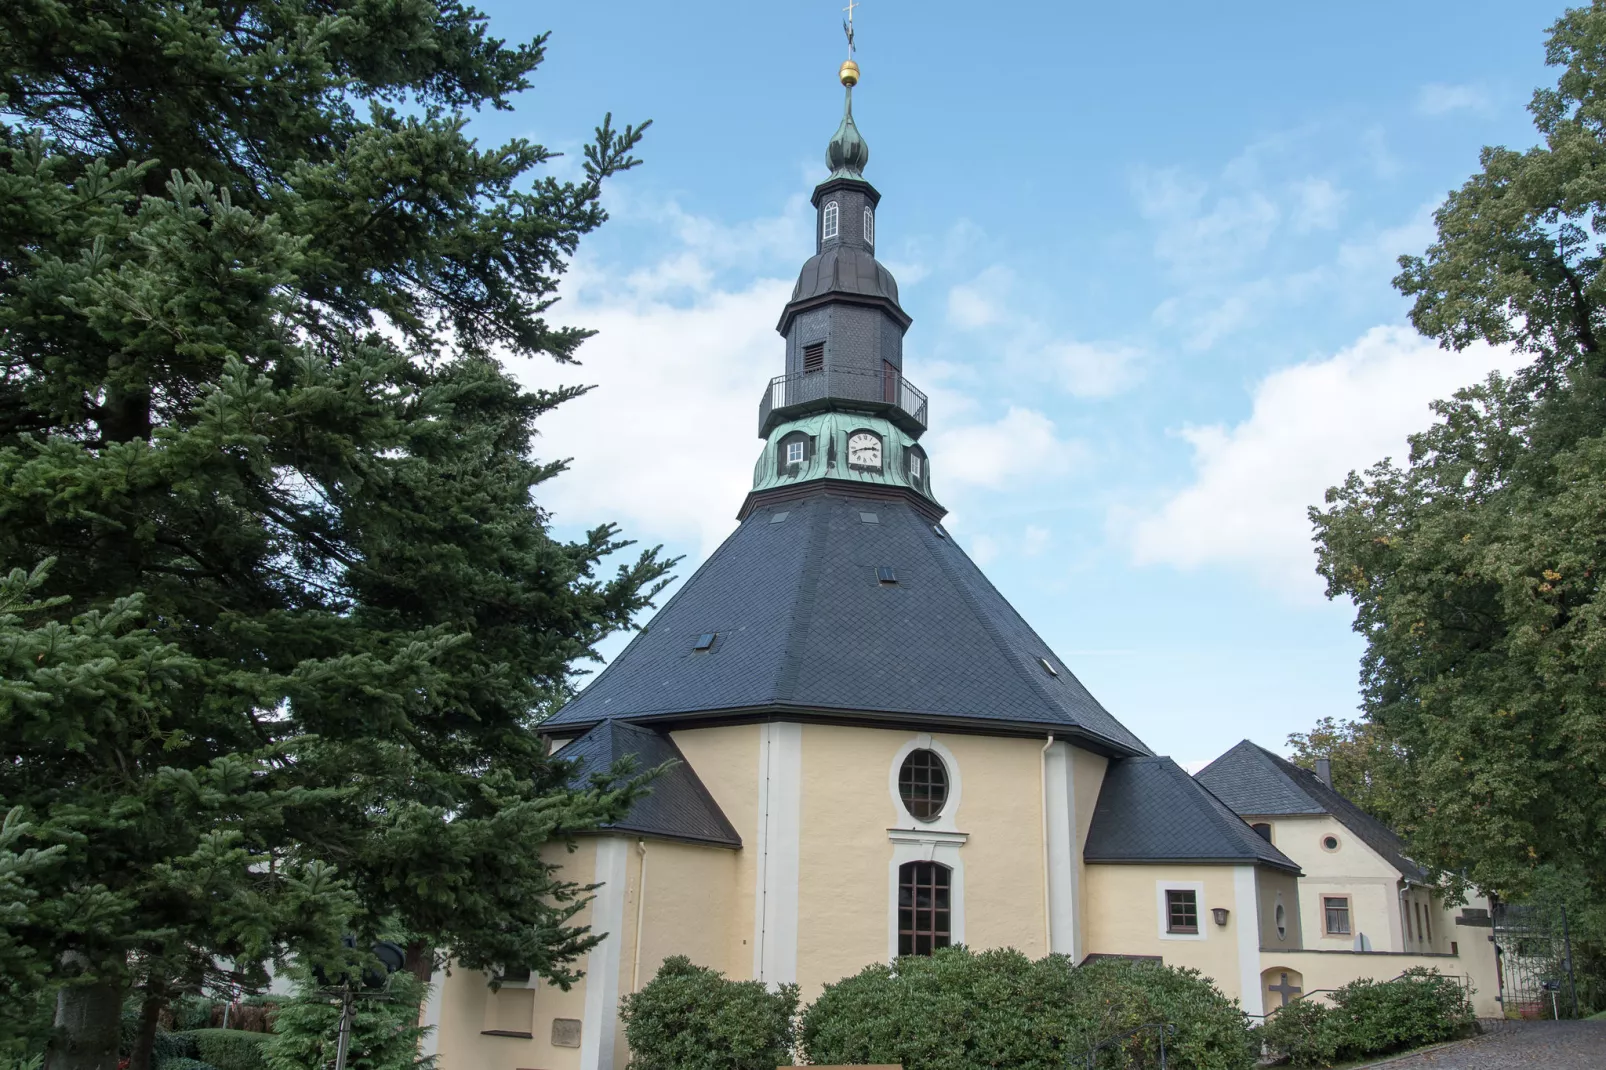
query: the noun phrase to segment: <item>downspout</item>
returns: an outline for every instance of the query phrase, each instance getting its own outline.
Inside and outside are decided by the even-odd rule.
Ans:
[[[1055,742],[1054,734],[1050,733],[1040,755],[1040,791],[1042,842],[1044,922],[1045,936],[1045,954],[1052,954],[1052,912],[1050,866],[1050,854],[1046,764],[1048,752]]]
[[[642,939],[645,911],[645,896],[647,884],[647,848],[644,839],[638,839],[637,849],[640,860],[640,867],[638,879],[638,911],[634,939],[633,961],[631,993],[639,992],[639,980]]]

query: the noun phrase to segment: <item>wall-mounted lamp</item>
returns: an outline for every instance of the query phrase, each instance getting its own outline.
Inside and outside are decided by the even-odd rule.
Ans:
[[[1212,913],[1215,923],[1219,926],[1226,926],[1230,912],[1227,908],[1217,907],[1212,909]]]

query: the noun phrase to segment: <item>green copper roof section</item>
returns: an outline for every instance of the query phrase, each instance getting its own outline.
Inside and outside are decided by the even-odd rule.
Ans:
[[[906,488],[935,503],[930,483],[931,477],[929,459],[916,440],[885,418],[850,412],[824,412],[784,422],[771,431],[755,467],[752,491],[756,492],[821,480]],[[878,470],[850,466],[847,459],[847,439],[860,430],[876,434],[882,442],[882,463]],[[796,432],[809,437],[807,457],[801,464],[782,464],[782,443]],[[918,466],[911,466],[911,460],[918,458]]]
[[[869,160],[868,144],[859,133],[852,115],[852,86],[846,89],[844,116],[827,149],[827,162],[832,178],[851,178],[862,179],[862,173]]]

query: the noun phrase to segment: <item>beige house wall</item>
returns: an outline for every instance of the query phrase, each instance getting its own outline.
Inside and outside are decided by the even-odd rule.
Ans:
[[[1356,935],[1365,933],[1374,951],[1427,951],[1426,945],[1406,944],[1398,896],[1402,886],[1398,871],[1333,817],[1325,815],[1270,817],[1246,816],[1249,823],[1266,822],[1272,825],[1272,843],[1300,867],[1304,874],[1299,884],[1305,948],[1353,951]],[[1347,896],[1350,901],[1350,935],[1327,935],[1322,900],[1327,895]],[[1338,850],[1328,851],[1322,845],[1323,839],[1330,835],[1339,841]]]
[[[1473,1007],[1479,1017],[1496,1017],[1501,1014],[1492,983],[1486,988],[1478,971],[1478,963],[1457,956],[1386,953],[1323,952],[1316,950],[1263,952],[1261,958],[1263,974],[1272,974],[1284,970],[1297,975],[1304,994],[1322,993],[1363,978],[1385,981],[1397,977],[1408,968],[1417,967],[1434,969],[1443,974],[1460,978],[1474,988]],[[1270,1011],[1280,1005],[1280,999],[1268,992],[1266,1006]]]
[[[1085,947],[1088,954],[1160,956],[1167,965],[1198,968],[1229,997],[1240,997],[1239,926],[1248,925],[1259,931],[1256,916],[1244,917],[1237,907],[1233,865],[1127,865],[1091,864],[1085,867],[1086,911]],[[1196,938],[1165,935],[1159,892],[1166,887],[1193,888],[1199,891],[1200,935]],[[1216,906],[1231,910],[1227,926],[1216,926],[1210,914]]]

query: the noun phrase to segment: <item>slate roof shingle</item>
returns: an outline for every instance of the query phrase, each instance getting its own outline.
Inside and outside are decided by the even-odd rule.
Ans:
[[[1335,818],[1409,880],[1426,883],[1431,875],[1407,855],[1405,843],[1395,832],[1318,778],[1315,774],[1248,740],[1240,742],[1196,775],[1197,779],[1240,815],[1266,817],[1327,814]]]
[[[736,848],[741,846],[741,838],[671,739],[656,731],[615,721],[605,721],[559,750],[558,757],[579,762],[571,783],[585,785],[593,773],[607,772],[615,762],[627,756],[635,757],[638,772],[650,770],[670,762],[676,763],[651,782],[648,793],[636,801],[624,819],[605,828],[615,831]]]
[[[904,500],[868,500],[826,485],[810,496],[754,510],[600,675],[542,727],[559,735],[617,717],[644,724],[735,713],[851,713],[980,727],[1054,729],[1112,755],[1150,753],[1145,745],[1103,708],[958,547]],[[696,635],[718,633],[711,652],[692,650]],[[877,583],[879,566],[895,567],[897,584]],[[1054,664],[1058,675],[1046,673],[1038,658]]]
[[[1134,757],[1114,760],[1107,769],[1084,848],[1084,861],[1091,863],[1192,863],[1261,864],[1297,873],[1298,866],[1256,833],[1237,814],[1168,757]]]

